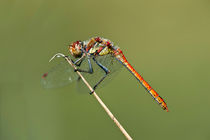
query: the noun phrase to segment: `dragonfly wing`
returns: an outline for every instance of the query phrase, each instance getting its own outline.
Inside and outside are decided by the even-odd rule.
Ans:
[[[109,54],[102,56],[98,56],[96,59],[97,61],[106,67],[110,70],[110,74],[115,74],[113,73],[119,72],[123,65],[120,63],[119,62],[113,55]]]
[[[109,83],[111,79],[117,75],[121,69],[123,65],[114,57],[110,54],[102,56],[97,56],[95,57],[97,61],[107,68],[110,72],[104,80],[98,87],[98,88],[103,87],[108,83]],[[82,74],[92,87],[102,78],[105,74],[104,70],[99,67],[92,59],[91,60],[90,58],[93,69],[93,73],[92,74],[86,73],[83,72]],[[85,58],[85,59],[82,64],[81,63],[80,69],[84,69],[88,70],[89,66],[87,62],[87,58]],[[81,87],[85,87],[82,81],[83,80],[78,80],[78,83],[79,91],[81,91],[83,92],[88,90]]]
[[[67,62],[62,59],[63,60],[58,63],[58,64],[51,68],[49,72],[45,73],[42,77],[41,84],[42,84],[44,88],[54,88],[61,87],[73,82],[77,79],[78,79],[78,75],[74,72],[74,70]]]

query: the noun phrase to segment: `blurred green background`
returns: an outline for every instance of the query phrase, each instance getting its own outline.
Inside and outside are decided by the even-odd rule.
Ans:
[[[44,90],[40,84],[41,75],[51,67],[48,61],[53,54],[60,52],[67,54],[67,45],[76,40],[85,40],[95,36],[101,36],[110,39],[123,50],[126,57],[135,68],[167,102],[170,112],[163,111],[152,99],[145,90],[125,68],[105,87],[96,91],[120,122],[134,139],[150,140],[154,139],[169,140],[196,139],[205,140],[210,139],[210,98],[209,90],[210,78],[210,38],[210,2],[206,0],[178,0],[174,1],[164,0],[132,0],[128,1],[116,0],[101,1],[97,0],[62,0],[58,1],[44,0],[1,0],[0,9],[0,44],[1,48],[0,63],[0,140],[89,140],[126,139],[98,103],[93,96],[77,94],[73,84],[65,87],[51,90]]]

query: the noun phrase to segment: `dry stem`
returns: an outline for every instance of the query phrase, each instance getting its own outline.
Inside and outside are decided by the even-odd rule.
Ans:
[[[114,116],[108,108],[103,102],[93,89],[82,75],[78,70],[77,73],[81,78],[86,85],[89,89],[90,89],[91,93],[92,91],[94,96],[100,104],[107,113],[109,116],[114,122],[120,130],[128,140],[132,140],[132,138],[130,136],[119,122]],[[67,58],[69,57],[64,57],[69,64],[75,69],[76,69],[76,68],[72,61]]]

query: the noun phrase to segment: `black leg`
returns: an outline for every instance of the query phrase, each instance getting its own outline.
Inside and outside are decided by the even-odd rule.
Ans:
[[[90,58],[88,56],[88,61],[89,69],[87,70],[80,69],[76,69],[75,71],[84,72],[92,74],[93,72],[92,63],[91,65]],[[82,59],[81,62],[77,65],[80,66],[83,61]],[[75,60],[75,62],[76,62],[76,61]]]
[[[100,63],[93,57],[93,59],[99,67],[103,70],[104,70],[105,74],[96,84],[93,88],[94,91],[98,85],[103,81],[110,72],[108,69],[109,68],[107,68]],[[94,92],[89,93],[91,94]]]
[[[82,57],[74,61],[72,59],[72,61],[76,66],[80,66],[84,59],[84,56],[82,56]],[[78,64],[78,62],[79,62],[79,63]]]
[[[80,62],[76,60],[74,63],[75,65],[80,67],[80,66],[82,63],[84,59],[80,60]],[[79,63],[78,64],[78,62],[79,62]]]

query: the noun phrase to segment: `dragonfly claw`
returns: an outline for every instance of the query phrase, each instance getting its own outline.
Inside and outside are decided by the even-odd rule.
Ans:
[[[94,90],[89,93],[91,95],[92,95],[94,91]]]
[[[78,68],[74,69],[74,72],[80,71],[77,69]]]
[[[94,85],[92,92],[91,90],[90,95],[92,95],[96,88]]]

